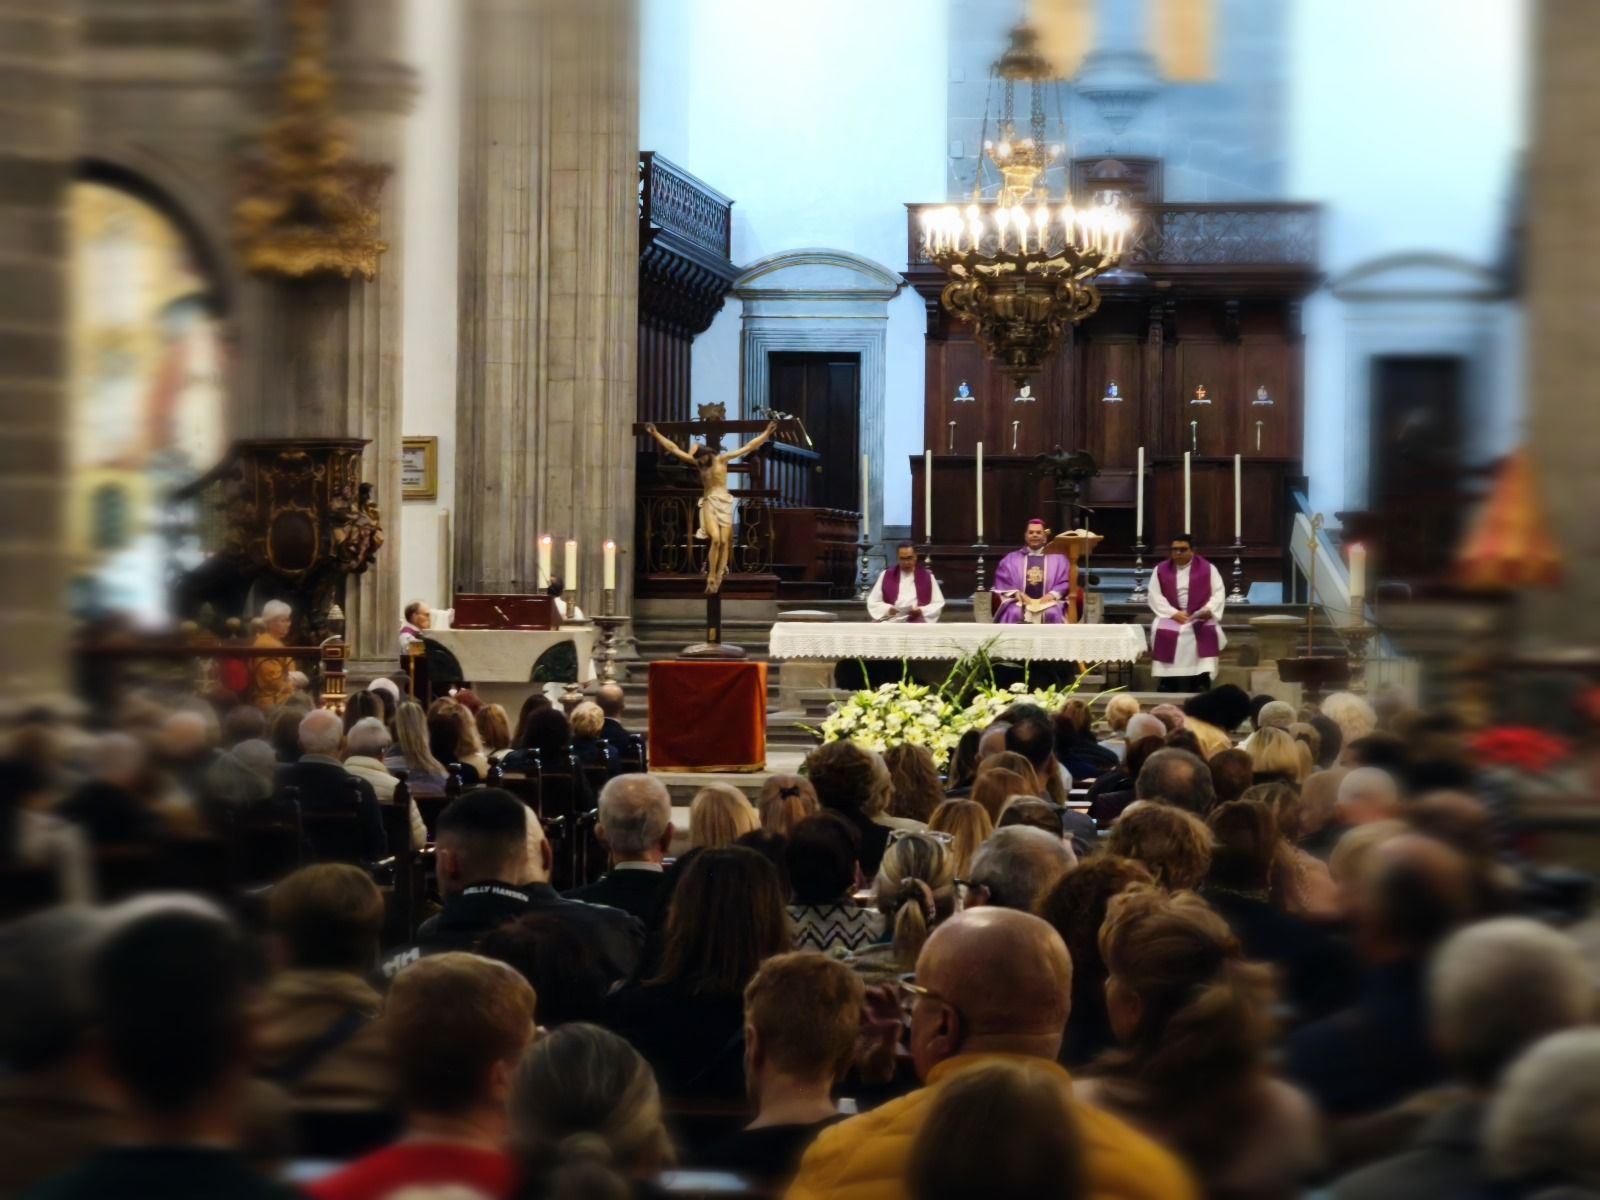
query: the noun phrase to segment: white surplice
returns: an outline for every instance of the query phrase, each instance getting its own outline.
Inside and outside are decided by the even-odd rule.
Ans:
[[[873,621],[903,622],[909,620],[911,610],[917,605],[915,573],[901,571],[896,603],[892,607],[883,599],[883,586],[887,571],[880,573],[873,585],[866,602],[869,615]],[[923,619],[929,623],[938,621],[945,601],[937,579],[931,577],[931,601],[923,607]]]
[[[1221,624],[1227,594],[1221,576],[1215,565],[1210,565],[1210,596],[1204,603],[1197,606],[1190,601],[1192,563],[1176,569],[1176,584],[1180,605],[1179,609],[1174,609],[1161,590],[1153,571],[1148,585],[1148,604],[1156,618],[1151,625],[1151,643],[1152,649],[1160,620],[1170,618],[1179,610],[1193,614],[1207,610],[1216,627],[1218,651],[1227,645]],[[1152,673],[1154,677],[1206,675],[1215,676],[1218,662],[1216,657],[1201,658],[1198,654],[1193,623],[1180,626],[1172,664],[1152,661]]]

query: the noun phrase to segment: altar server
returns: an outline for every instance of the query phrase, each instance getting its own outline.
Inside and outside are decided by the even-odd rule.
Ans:
[[[1220,623],[1224,609],[1226,593],[1220,572],[1207,560],[1194,552],[1191,536],[1185,533],[1171,539],[1168,559],[1155,568],[1153,581],[1148,591],[1148,603],[1155,616],[1150,632],[1154,676],[1158,681],[1159,692],[1205,691],[1209,689],[1226,639]]]
[[[996,623],[1065,623],[1064,605],[1070,586],[1071,564],[1065,555],[1048,555],[1043,551],[1049,537],[1042,518],[1033,518],[1025,529],[1025,547],[1006,554],[996,569],[993,589],[1003,600],[995,616]]]
[[[868,615],[876,622],[901,622],[918,623],[938,621],[944,602],[942,592],[931,571],[918,563],[916,549],[908,542],[903,542],[897,547],[897,568],[880,573],[867,599]]]

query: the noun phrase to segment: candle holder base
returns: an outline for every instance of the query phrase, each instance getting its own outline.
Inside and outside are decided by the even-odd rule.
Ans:
[[[617,633],[629,618],[618,616],[609,611],[591,619],[599,631],[599,649],[597,672],[601,683],[619,682],[616,666]],[[614,590],[608,590],[605,597],[614,603]]]
[[[974,598],[987,594],[985,566],[985,554],[989,545],[981,540],[973,544],[972,549],[976,554]]]
[[[616,588],[603,588],[602,596],[601,615],[605,617],[615,617],[616,605]]]
[[[857,542],[858,556],[857,590],[853,599],[864,602],[870,594],[873,580],[871,576],[869,551],[873,543],[864,540]]]
[[[1145,603],[1148,599],[1148,580],[1143,561],[1143,554],[1148,547],[1141,537],[1135,544],[1136,559],[1134,567],[1134,575],[1133,586],[1128,598],[1130,603]]]
[[[1368,676],[1369,658],[1368,642],[1379,635],[1379,629],[1364,622],[1358,625],[1341,628],[1339,634],[1347,646],[1350,669],[1349,691],[1362,696],[1368,692],[1370,684]]]
[[[1241,605],[1248,605],[1249,601],[1243,587],[1244,575],[1242,564],[1242,553],[1244,546],[1241,540],[1237,539],[1229,548],[1234,555],[1230,574],[1231,580],[1231,588],[1226,600],[1228,606]]]

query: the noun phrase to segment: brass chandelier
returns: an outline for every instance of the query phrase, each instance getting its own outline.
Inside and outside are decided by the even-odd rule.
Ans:
[[[1100,305],[1100,292],[1092,281],[1115,264],[1125,245],[1132,219],[1112,203],[1075,208],[1065,185],[1054,200],[1049,194],[1047,172],[1064,158],[1064,146],[1047,142],[1043,93],[1056,79],[1054,69],[1039,51],[1037,34],[1025,20],[1012,30],[1009,47],[993,66],[993,79],[1003,85],[1003,111],[997,122],[997,139],[987,138],[990,116],[986,103],[983,149],[969,204],[926,211],[922,217],[924,254],[950,276],[940,301],[951,314],[972,324],[979,343],[1018,384],[1026,381],[1058,346],[1067,327],[1091,315]],[[1016,84],[1028,84],[1030,95],[1029,129],[1020,138],[1015,112]],[[1000,177],[996,196],[989,198],[984,193],[984,158]]]

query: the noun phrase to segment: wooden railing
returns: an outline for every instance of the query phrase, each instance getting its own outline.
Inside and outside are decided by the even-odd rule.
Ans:
[[[728,259],[731,247],[732,200],[711,188],[657,153],[647,151],[640,154],[639,215],[642,229],[651,232],[666,231],[722,259]]]

